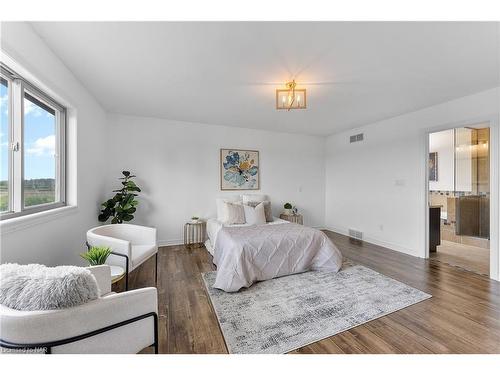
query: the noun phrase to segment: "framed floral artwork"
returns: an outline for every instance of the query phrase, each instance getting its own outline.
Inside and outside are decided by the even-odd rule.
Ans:
[[[221,190],[256,190],[260,189],[260,176],[259,153],[258,151],[250,150],[226,149],[220,149],[220,184]]]

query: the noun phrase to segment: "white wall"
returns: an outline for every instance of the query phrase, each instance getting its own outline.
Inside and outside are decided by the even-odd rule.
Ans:
[[[438,164],[437,173],[438,171],[438,181],[429,181],[429,189],[432,191],[454,191],[454,171],[455,167],[454,136],[454,130],[452,129],[442,131],[429,134],[429,153],[437,152]]]
[[[143,190],[135,222],[158,227],[158,238],[163,245],[182,242],[183,223],[195,214],[205,218],[216,216],[215,197],[234,192],[220,192],[219,157],[220,147],[260,150],[261,187],[258,193],[268,194],[273,204],[274,215],[279,215],[286,200],[294,203],[302,214],[307,225],[323,227],[324,223],[325,174],[324,151],[325,138],[231,127],[217,126],[121,115],[109,115],[108,168],[108,191],[117,186],[120,172],[125,169],[133,171],[138,177],[136,182]]]
[[[70,147],[68,151],[71,155],[71,164],[77,164],[77,176],[74,175],[75,169],[70,167],[67,173],[71,182],[69,186],[72,203],[77,203],[78,207],[58,216],[38,221],[29,227],[21,225],[16,231],[7,231],[2,227],[1,235],[0,262],[41,263],[50,265],[65,264],[83,264],[78,254],[84,251],[85,231],[97,223],[98,203],[103,198],[104,184],[103,158],[104,154],[104,136],[106,124],[106,116],[102,108],[44,43],[27,23],[9,23],[1,22],[1,47],[4,52],[2,60],[12,58],[49,89],[51,93],[70,107]]]
[[[326,227],[345,233],[349,227],[362,231],[366,240],[415,256],[425,256],[425,209],[425,182],[426,174],[423,150],[427,141],[425,129],[451,124],[450,129],[455,124],[470,120],[474,123],[479,119],[492,117],[498,122],[499,104],[499,89],[497,88],[372,124],[354,130],[333,135],[327,138],[326,153],[326,204],[325,223]],[[349,144],[349,135],[364,132],[365,141]]]

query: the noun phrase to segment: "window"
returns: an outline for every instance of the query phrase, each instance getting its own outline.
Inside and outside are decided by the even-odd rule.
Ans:
[[[9,211],[10,192],[9,159],[9,141],[10,131],[9,120],[10,116],[9,95],[9,82],[2,77],[0,79],[0,169],[0,212],[3,213]]]
[[[66,113],[65,108],[56,102],[52,98],[17,74],[9,68],[2,64],[0,75],[1,80],[0,91],[0,168],[0,219],[4,219],[47,210],[65,205],[65,127]]]

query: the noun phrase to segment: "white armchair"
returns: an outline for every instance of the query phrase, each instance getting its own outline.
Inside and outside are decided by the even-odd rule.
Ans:
[[[113,224],[96,227],[91,229],[87,233],[87,246],[107,246],[111,248],[112,254],[108,257],[107,264],[121,266],[125,268],[126,276],[126,290],[128,290],[128,274],[154,255],[156,256],[155,273],[155,282],[157,282],[158,271],[157,266],[157,255],[158,249],[156,228],[127,224]]]
[[[108,265],[87,268],[94,274],[102,294],[98,299],[76,307],[58,310],[36,311],[19,311],[0,305],[0,346],[4,348],[49,353],[136,353],[149,346],[153,346],[156,354],[158,350],[158,336],[157,293],[156,288],[145,288],[117,294],[111,292],[111,273]]]

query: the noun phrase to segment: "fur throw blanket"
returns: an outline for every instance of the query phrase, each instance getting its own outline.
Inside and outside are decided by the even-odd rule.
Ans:
[[[62,309],[76,306],[98,298],[99,292],[97,281],[90,271],[82,267],[70,266],[47,267],[39,264],[20,265],[16,264],[0,264],[0,304],[13,309],[27,311]]]

